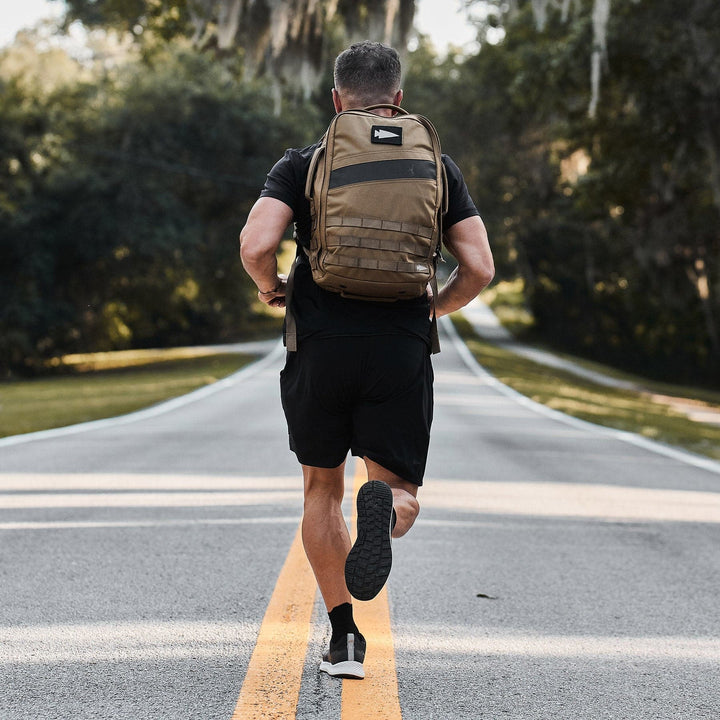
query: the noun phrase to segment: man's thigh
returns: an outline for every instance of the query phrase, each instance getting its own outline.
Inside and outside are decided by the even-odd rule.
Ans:
[[[281,399],[287,423],[291,448],[296,454],[301,464],[323,468],[332,468],[342,464],[350,448],[352,433],[352,402],[348,362],[353,359],[343,352],[344,344],[332,340],[305,341],[299,344],[297,352],[288,353],[286,364],[281,374]]]
[[[426,461],[432,415],[432,368],[426,345],[418,338],[392,336],[337,338],[302,342],[297,353],[289,353],[286,366],[281,374],[281,395],[289,431],[291,447],[302,464],[331,468],[341,463],[351,448],[354,455],[367,456],[405,479],[420,486]]]
[[[353,413],[352,454],[366,457],[414,485],[421,485],[426,465],[433,411],[433,370],[427,347],[423,342],[410,337],[397,336],[389,338],[378,338],[372,362],[363,378],[364,387]]]

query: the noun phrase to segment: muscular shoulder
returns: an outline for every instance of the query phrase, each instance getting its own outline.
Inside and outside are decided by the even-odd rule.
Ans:
[[[310,161],[317,144],[300,149],[287,149],[283,156],[273,167],[268,174],[260,197],[271,197],[283,201],[297,214],[300,204],[304,199],[304,187]]]

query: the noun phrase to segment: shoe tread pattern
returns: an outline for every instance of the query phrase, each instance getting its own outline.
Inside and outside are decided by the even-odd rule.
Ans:
[[[370,600],[378,594],[384,585],[390,572],[392,564],[392,551],[390,535],[390,527],[393,505],[393,497],[391,489],[386,483],[379,481],[370,481],[361,487],[357,497],[357,523],[358,537],[348,556],[345,567],[346,584],[352,596],[359,600]]]

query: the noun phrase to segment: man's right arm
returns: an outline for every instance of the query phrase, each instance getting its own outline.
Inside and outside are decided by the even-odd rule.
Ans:
[[[240,253],[243,266],[258,288],[258,296],[261,301],[274,307],[285,307],[286,277],[278,275],[276,254],[286,229],[293,219],[293,211],[286,203],[271,197],[261,197],[254,205],[249,214],[246,224],[240,233]]]
[[[474,215],[458,222],[449,227],[444,236],[444,244],[457,261],[457,266],[439,293],[435,305],[435,312],[438,317],[451,313],[463,307],[477,296],[494,278],[494,264],[486,230],[480,216]]]

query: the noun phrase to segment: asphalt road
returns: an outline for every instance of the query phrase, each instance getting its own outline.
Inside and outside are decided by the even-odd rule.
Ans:
[[[720,715],[720,467],[541,411],[468,366],[447,334],[436,360],[436,415],[426,484],[421,493],[421,516],[412,532],[394,544],[395,562],[388,589],[400,706],[406,720],[473,718],[554,719],[610,718],[696,720]],[[289,450],[278,395],[279,352],[228,380],[175,403],[122,419],[0,443],[0,720],[92,719],[231,719],[263,617],[301,517],[302,499],[298,468]],[[317,675],[316,666],[328,637],[322,606],[316,601],[296,717],[340,718],[340,681]]]

